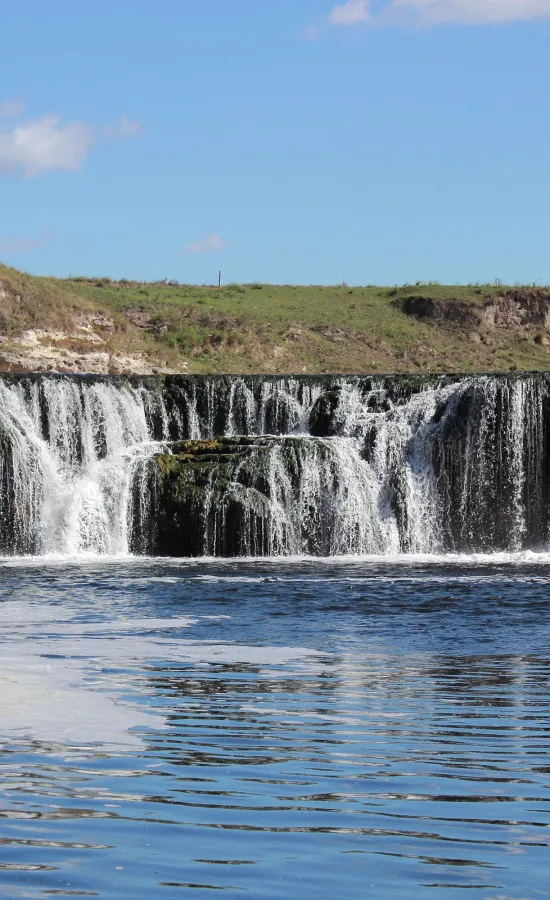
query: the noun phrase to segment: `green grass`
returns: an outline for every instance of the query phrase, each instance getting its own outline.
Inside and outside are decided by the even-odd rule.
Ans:
[[[458,286],[423,284],[389,287],[305,286],[256,284],[227,286],[220,288],[158,283],[113,282],[105,278],[73,278],[65,280],[32,277],[0,266],[0,278],[23,298],[17,305],[0,300],[5,332],[10,335],[25,327],[70,329],[71,318],[77,310],[101,311],[112,317],[115,328],[110,340],[115,350],[139,352],[176,370],[187,364],[189,372],[358,372],[489,371],[509,369],[549,369],[550,353],[547,345],[534,343],[540,328],[509,329],[481,327],[473,337],[470,330],[405,314],[399,305],[407,296],[418,295],[440,302],[454,301],[482,314],[485,304],[508,290],[505,286],[483,285]],[[138,310],[149,320],[150,332],[137,327],[130,320]]]

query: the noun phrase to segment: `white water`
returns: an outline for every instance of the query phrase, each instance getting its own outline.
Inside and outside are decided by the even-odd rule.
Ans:
[[[276,434],[263,452],[235,469],[227,494],[244,510],[243,529],[251,538],[240,549],[246,556],[262,551],[270,555],[395,556],[401,553],[432,555],[449,550],[476,551],[544,549],[539,522],[536,544],[529,543],[533,519],[545,515],[544,387],[534,378],[471,377],[444,386],[436,384],[397,398],[382,383],[342,378],[333,379],[330,390],[338,396],[330,421],[331,437],[310,437],[309,417],[326,385],[292,378],[185,381],[167,407],[164,389],[117,380],[87,380],[46,376],[33,379],[0,378],[0,529],[11,552],[55,557],[93,555],[116,558],[130,554],[132,533],[150,529],[151,487],[144,462],[175,438]],[[226,530],[225,506],[216,507],[215,471],[204,495],[202,554],[215,554],[220,531]],[[469,405],[466,417],[458,412],[465,399]]]
[[[159,449],[157,444],[152,442],[147,421],[147,392],[122,384],[103,382],[87,384],[71,379],[44,379],[39,382],[6,382],[0,378],[0,429],[8,437],[11,447],[13,478],[14,528],[21,530],[21,549],[32,549],[35,553],[78,555],[87,553],[121,555],[128,554],[130,495],[137,463]],[[44,417],[47,422],[47,435],[42,432]]]
[[[288,444],[271,447],[268,459],[269,526],[270,532],[269,552],[273,556],[284,554],[298,555],[309,546],[319,552],[310,543],[321,530],[325,532],[324,546],[330,556],[357,555],[367,553],[399,552],[399,538],[395,522],[388,510],[383,508],[376,473],[360,456],[360,443],[352,438],[310,438],[295,442],[293,449],[295,464],[288,464]]]

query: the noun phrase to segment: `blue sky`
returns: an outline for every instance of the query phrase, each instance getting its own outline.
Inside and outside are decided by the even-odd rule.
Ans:
[[[437,280],[446,282],[509,281],[550,283],[550,0],[229,0],[97,0],[91,5],[65,0],[20,0],[3,8],[0,65],[0,260],[33,273],[102,275],[212,283],[221,268],[225,281],[379,284]]]

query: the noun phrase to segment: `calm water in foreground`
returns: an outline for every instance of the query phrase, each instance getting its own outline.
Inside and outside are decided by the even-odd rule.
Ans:
[[[535,900],[550,896],[550,565],[538,559],[514,560],[397,561],[180,562],[172,561],[80,562],[0,561],[0,897],[90,896],[134,900],[163,897],[344,898],[446,898],[468,894],[481,900]]]

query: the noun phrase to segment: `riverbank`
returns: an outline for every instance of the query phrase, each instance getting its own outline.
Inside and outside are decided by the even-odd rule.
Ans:
[[[268,374],[479,372],[550,369],[550,289],[485,285],[452,286],[421,284],[393,287],[231,285],[219,288],[166,282],[146,283],[82,277],[64,279],[31,276],[0,265],[0,371],[22,371],[144,375],[183,372],[203,374],[260,372]]]

